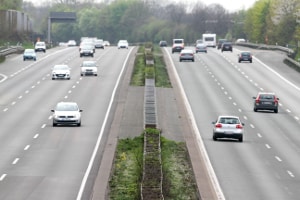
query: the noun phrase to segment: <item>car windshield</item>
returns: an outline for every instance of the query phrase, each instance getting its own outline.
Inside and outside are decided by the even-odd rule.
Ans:
[[[239,120],[237,118],[227,117],[223,117],[219,119],[219,123],[224,124],[239,124]]]
[[[83,62],[82,67],[96,67],[96,63],[94,62]]]
[[[76,104],[70,103],[60,103],[59,105],[58,103],[55,110],[58,111],[76,111],[78,110],[78,106]]]
[[[32,49],[27,49],[26,48],[25,53],[33,53],[35,51]]]
[[[56,70],[68,70],[69,69],[67,65],[55,65],[53,69]]]

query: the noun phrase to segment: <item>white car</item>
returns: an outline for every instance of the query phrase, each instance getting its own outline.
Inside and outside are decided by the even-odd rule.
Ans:
[[[81,114],[82,110],[80,110],[76,102],[58,102],[54,110],[50,110],[53,112],[53,126],[56,126],[60,124],[74,125],[81,126]]]
[[[45,54],[46,50],[46,46],[45,42],[41,41],[37,42],[36,42],[35,46],[35,50],[36,52],[41,51],[43,51]]]
[[[117,43],[118,49],[123,48],[129,49],[128,48],[129,45],[127,40],[119,40],[118,45]]]
[[[219,116],[217,120],[214,122],[211,123],[214,124],[213,131],[213,140],[217,140],[219,138],[228,138],[237,139],[241,142],[243,142],[244,123],[241,122],[238,116],[233,116],[221,115],[223,116]]]
[[[81,76],[86,75],[92,75],[97,76],[98,74],[97,69],[97,65],[96,61],[92,61],[90,60],[88,61],[83,61],[83,64],[82,62],[80,69],[81,67],[81,73],[80,71]]]
[[[67,44],[68,47],[76,46],[77,44],[78,43],[74,40],[69,40]]]
[[[65,79],[70,80],[71,76],[70,78],[70,67],[68,65],[62,64],[58,64],[60,65],[55,65],[52,69],[52,80],[59,79]]]

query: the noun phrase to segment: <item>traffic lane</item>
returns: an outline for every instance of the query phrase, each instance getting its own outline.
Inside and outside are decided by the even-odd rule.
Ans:
[[[273,155],[274,160],[278,160],[280,163],[283,158],[285,161],[285,163],[288,167],[284,169],[283,177],[293,177],[293,172],[298,172],[294,170],[290,171],[289,169],[299,165],[299,160],[297,157],[296,152],[299,151],[299,139],[295,139],[295,135],[293,130],[297,130],[299,127],[299,123],[294,123],[295,119],[288,115],[288,113],[283,113],[282,115],[278,116],[275,114],[274,118],[270,119],[270,123],[275,122],[270,127],[266,127],[266,120],[262,118],[263,119],[258,119],[257,114],[252,111],[253,105],[253,101],[251,101],[250,105],[243,108],[243,101],[236,101],[236,98],[233,99],[235,105],[239,105],[241,110],[243,110],[248,114],[253,114],[255,122],[261,123],[261,126],[251,124],[251,130],[260,126],[261,134],[257,133],[257,137],[258,136],[270,137],[266,141],[274,141],[278,143],[274,145],[266,143],[264,144],[268,147],[272,146],[272,148],[277,147],[281,149],[280,153],[276,152],[278,148]],[[237,92],[237,86],[232,92],[228,94],[228,97],[242,97],[245,95],[241,95],[240,91]],[[225,77],[223,71],[222,73],[220,69],[215,71],[220,73],[220,77]],[[290,159],[284,159],[287,157],[283,155],[289,155]],[[282,145],[283,139],[287,142],[283,144],[287,146]],[[245,88],[245,91],[250,91],[251,89]],[[227,90],[232,84],[226,84],[228,85]],[[248,120],[252,119],[248,116],[246,116]],[[292,143],[285,140],[289,140],[293,141]],[[294,148],[288,146],[290,145],[294,146]],[[269,114],[274,115],[268,112],[265,114]],[[231,94],[236,92],[236,95]],[[284,128],[279,126],[284,125]],[[237,79],[235,75],[235,79]],[[287,185],[290,183],[286,183]],[[289,135],[292,134],[293,136]],[[270,115],[267,116],[270,117]]]
[[[198,110],[200,111],[195,113],[205,113],[204,116],[198,118],[198,117],[195,119],[203,120],[207,118],[207,113],[212,112],[213,112],[212,116],[209,122],[205,124],[205,128],[209,126],[206,124],[211,124],[212,119],[215,119],[215,112],[219,112],[223,110],[226,110],[227,104],[224,107],[224,102],[220,102],[220,99],[226,101],[226,99],[230,99],[229,97],[225,95],[224,97],[217,96],[209,98],[208,103],[215,102],[213,106],[206,106],[209,105],[204,102],[198,100],[198,103],[195,103],[198,106],[195,106],[196,110],[200,105],[205,105],[204,108]],[[202,83],[207,81],[204,81],[206,76],[212,74],[207,74],[200,72],[196,73],[196,71],[192,71],[189,76],[186,76],[189,78],[186,78],[188,83],[193,83],[194,88],[196,89],[190,89],[190,87],[186,87],[193,91],[191,96],[195,96],[195,94],[201,94],[201,98],[206,97],[206,93],[199,91],[200,88],[208,88],[208,86],[203,86],[203,84],[197,82],[197,80],[202,80]],[[212,126],[210,126],[207,130],[201,131],[199,132],[206,134],[208,138],[211,138],[212,130]],[[182,75],[186,73],[187,69],[191,69],[185,66],[183,71],[180,71],[179,74]],[[208,93],[212,93],[210,94],[213,95],[216,93],[217,89],[216,90],[212,89],[208,89]],[[234,149],[233,153],[228,153],[229,157],[231,157],[230,155],[235,155],[232,157],[237,157],[238,156],[233,154],[237,154],[235,150]],[[198,77],[194,79],[196,80],[191,80],[192,75],[197,75]],[[249,189],[249,194],[250,194],[257,189],[253,189],[252,192]],[[258,160],[258,163],[262,162],[265,159],[260,159],[262,160]],[[242,169],[240,167],[236,167],[237,170],[232,170],[234,171],[238,171],[238,169]],[[229,112],[232,113],[234,109],[229,109]],[[198,68],[196,66],[195,69],[203,69],[202,68],[198,66]],[[219,152],[226,152],[227,148],[223,150]],[[236,163],[236,159],[233,159],[232,162]],[[212,82],[216,82],[214,80],[218,78],[213,78]],[[217,86],[220,87],[218,90],[222,91],[221,86]],[[235,107],[233,103],[229,103],[230,105]],[[244,192],[239,195],[243,195],[245,194],[243,189],[243,191]],[[239,113],[238,108],[235,112]],[[246,176],[245,179],[241,179],[244,180],[248,180]],[[275,196],[280,196],[280,194],[276,194]],[[231,79],[235,79],[235,77],[231,77]],[[207,110],[207,112],[203,112],[203,110]],[[205,76],[201,78],[200,77],[201,75]],[[221,92],[221,94],[226,94],[223,92]],[[210,108],[208,111],[206,107]],[[233,175],[233,177],[239,177],[234,175]],[[262,193],[266,190],[263,190],[261,194],[264,194]],[[256,186],[256,183],[252,184]],[[252,164],[248,165],[247,166],[252,166],[250,165]],[[197,91],[197,90],[198,89],[198,92],[194,92]],[[249,195],[252,197],[254,196]],[[215,84],[218,85],[218,84],[219,83]],[[193,110],[195,110],[194,107]],[[255,156],[256,155],[252,156],[255,157]],[[226,174],[228,174],[227,171]],[[232,187],[235,188],[237,187]]]
[[[42,174],[44,176],[43,181],[45,188],[48,182],[50,187],[52,187],[51,180],[51,176],[47,180],[47,173],[53,174],[52,178],[56,180],[53,175],[68,174],[68,171],[73,172],[68,163],[74,163],[68,160],[75,160],[79,163],[73,167],[75,173],[74,178],[78,177],[82,177],[82,172],[85,169],[88,162],[84,159],[90,158],[83,152],[88,152],[89,156],[92,147],[91,143],[85,146],[85,141],[95,143],[95,138],[91,132],[87,138],[87,132],[90,133],[90,130],[79,130],[86,128],[90,129],[90,127],[85,127],[83,122],[83,127],[59,127],[55,128],[51,127],[51,120],[47,117],[44,116],[43,119],[48,119],[45,127],[43,122],[40,123],[44,125],[33,128],[36,129],[41,128],[41,132],[37,133],[37,130],[31,132],[42,136],[47,136],[42,140],[43,137],[39,137],[39,142],[33,145],[31,149],[38,149],[32,153],[25,156],[18,160],[19,164],[24,162],[26,164],[31,163],[28,168],[26,165],[11,171],[12,174],[7,173],[6,179],[17,176],[15,180],[21,177],[31,177],[32,174],[38,176]],[[90,121],[97,120],[92,124],[94,125],[91,130],[98,134],[101,123],[99,120],[103,114],[102,110],[106,110],[108,106],[103,103],[99,100],[100,97],[105,99],[106,96],[111,97],[112,90],[106,81],[114,82],[114,71],[118,71],[122,65],[122,56],[126,56],[128,52],[121,54],[112,53],[112,57],[105,57],[107,61],[102,63],[105,65],[109,65],[111,67],[103,69],[103,75],[107,75],[106,79],[98,77],[82,77],[90,80],[87,83],[82,85],[81,92],[79,88],[77,94],[73,91],[68,95],[70,99],[75,99],[75,96],[79,98],[79,101],[87,102],[87,106],[81,105],[86,110],[83,112],[88,114],[88,110],[94,113],[92,118],[87,117],[86,120]],[[65,192],[72,196],[78,191],[75,192],[71,189],[68,192],[67,188],[73,188],[75,184],[78,190],[78,182],[74,182],[73,178],[70,182],[63,181],[64,177],[62,177],[62,184],[65,184]],[[32,196],[36,195],[41,196],[40,192],[42,192],[46,189],[44,188],[36,188],[36,192],[32,192]],[[22,191],[22,184],[14,187],[20,189],[20,196],[27,193],[26,188]],[[98,91],[102,91],[100,95],[96,96],[94,90],[89,90],[86,88],[94,88]],[[116,55],[120,56],[119,57],[118,61],[112,62],[111,59]],[[33,180],[27,187],[35,188],[34,181]],[[91,96],[97,105],[91,104],[91,98],[86,98]],[[97,80],[96,78],[99,78],[98,81],[90,83],[92,79]],[[40,165],[38,170],[35,167],[36,165]],[[43,91],[50,91],[46,89],[40,89]],[[55,162],[57,162],[54,169],[53,168]],[[68,94],[68,89],[64,91]],[[110,95],[106,95],[107,90]],[[64,197],[65,197],[65,194],[60,194]],[[74,94],[74,98],[70,96]],[[37,106],[36,110],[40,110]],[[81,169],[79,171],[76,166]],[[33,136],[28,139],[31,139],[35,136]],[[28,145],[24,144],[22,147]],[[99,116],[95,115],[96,112]],[[50,105],[53,102],[49,102]],[[74,137],[74,139],[68,137]],[[62,166],[66,164],[68,166]],[[47,131],[49,127],[49,132]],[[55,157],[59,155],[60,157]]]
[[[27,91],[46,80],[51,72],[52,67],[56,64],[66,63],[70,60],[74,60],[76,58],[74,55],[74,51],[70,51],[70,49],[60,49],[51,54],[50,51],[44,59],[34,63],[30,64],[25,63],[22,61],[18,61],[18,63],[14,64],[8,60],[1,66],[1,70],[7,70],[8,72],[6,73],[7,79],[0,83],[0,93],[3,94],[0,100],[1,107],[8,104],[12,101],[19,96],[24,96],[24,91]],[[15,67],[9,67],[13,65]]]

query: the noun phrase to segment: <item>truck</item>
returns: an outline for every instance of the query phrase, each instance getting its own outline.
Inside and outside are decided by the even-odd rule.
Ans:
[[[204,33],[206,34],[202,34],[202,39],[204,44],[208,47],[214,47],[215,49],[216,45],[216,34],[212,33]]]

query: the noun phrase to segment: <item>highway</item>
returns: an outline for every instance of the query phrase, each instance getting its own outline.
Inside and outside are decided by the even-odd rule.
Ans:
[[[0,200],[28,199],[33,200],[44,200],[89,199],[106,140],[109,127],[105,126],[112,120],[115,106],[114,93],[132,48],[119,50],[115,47],[96,50],[95,58],[79,58],[78,47],[61,47],[47,50],[47,53],[38,53],[36,61],[23,61],[22,55],[14,55],[7,58],[0,66]],[[170,57],[177,72],[193,115],[198,130],[203,142],[217,181],[216,188],[221,190],[220,199],[238,200],[269,199],[299,199],[300,173],[300,139],[298,135],[300,127],[300,109],[298,105],[300,90],[299,73],[283,64],[283,54],[276,52],[257,50],[251,50],[254,55],[253,63],[237,63],[237,55],[240,47],[235,47],[233,52],[224,52],[211,48],[206,53],[198,53],[194,62],[179,62],[178,53],[171,54],[171,47],[165,47],[165,51]],[[212,122],[221,114],[238,115],[245,124],[244,143],[229,140],[212,141]],[[82,127],[64,126],[52,127],[51,110],[58,101],[76,101],[82,110]],[[280,99],[279,113],[259,111],[253,112],[253,98],[260,91],[274,91]],[[71,66],[71,80],[51,80],[51,67],[55,64],[64,64]],[[82,60],[95,59],[99,64],[98,76],[80,76],[79,66]],[[98,153],[97,159],[93,160],[94,153]]]
[[[93,170],[97,169],[108,133],[106,125],[111,121],[114,105],[114,96],[121,76],[126,66],[125,64],[132,49],[124,49],[118,50],[115,46],[103,49],[97,49],[94,58],[88,57],[79,58],[78,47],[57,47],[59,48],[48,49],[46,53],[37,52],[37,61],[23,61],[22,55],[14,55],[7,58],[5,62],[0,64],[0,196],[0,200],[15,200],[19,199],[44,200],[88,199],[91,192],[96,174]],[[52,110],[59,101],[76,101],[82,110],[82,127],[70,126],[52,127]],[[71,69],[71,80],[51,80],[51,68],[56,64],[68,64]],[[97,60],[98,66],[98,76],[80,76],[80,65],[83,60]],[[94,159],[97,152],[99,155]]]
[[[195,62],[179,62],[179,55],[171,52],[171,48],[165,48],[166,52],[173,61],[178,76],[194,118],[196,126],[201,137],[210,162],[217,180],[216,188],[220,190],[219,199],[240,200],[286,199],[293,200],[299,199],[300,193],[299,189],[300,185],[300,139],[299,135],[300,123],[300,109],[299,105],[300,93],[300,84],[299,73],[283,64],[284,54],[277,52],[246,49],[251,51],[254,55],[253,63],[238,63],[237,55],[243,47],[234,46],[233,52],[225,52],[212,48],[208,49],[208,54],[202,53],[195,54]],[[224,140],[212,141],[212,122],[216,120],[217,115],[238,115],[245,124],[245,134],[243,143],[232,140]],[[279,98],[280,107],[278,113],[265,111],[253,112],[253,106],[254,101],[252,98],[260,91],[275,92]]]

